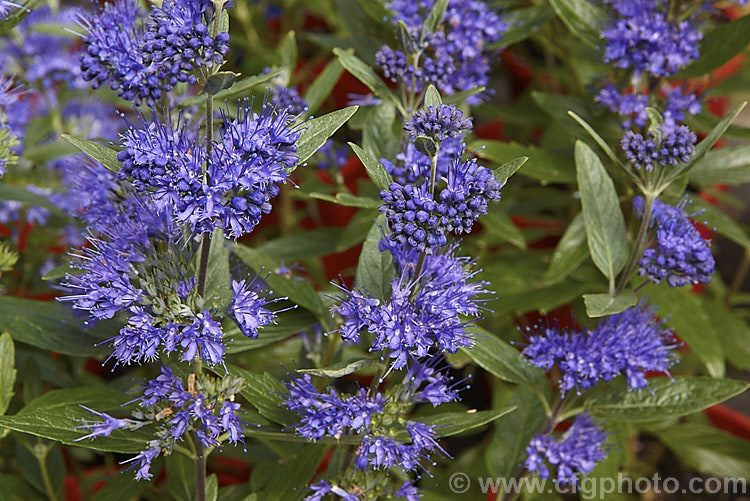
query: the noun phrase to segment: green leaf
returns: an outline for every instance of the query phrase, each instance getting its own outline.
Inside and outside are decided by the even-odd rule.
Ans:
[[[425,30],[430,33],[435,33],[442,23],[448,4],[448,0],[436,0],[424,24]]]
[[[215,95],[222,90],[231,88],[240,74],[229,71],[221,71],[209,77],[203,87],[204,92],[211,95]]]
[[[509,27],[500,41],[492,46],[493,49],[500,49],[520,42],[526,39],[532,35],[553,18],[555,17],[555,11],[548,5],[538,5],[531,7],[512,11],[506,15],[504,20],[509,23]]]
[[[379,189],[387,189],[393,181],[390,175],[386,170],[372,155],[350,141],[349,145],[362,162],[370,178]]]
[[[476,86],[468,89],[464,91],[453,93],[442,97],[442,104],[455,104],[467,99],[467,98],[485,91],[487,87],[483,86]]]
[[[681,79],[699,77],[707,74],[723,65],[736,55],[744,51],[750,43],[750,16],[746,15],[727,23],[719,24],[701,41],[700,50],[700,57],[683,68],[674,78]]]
[[[280,461],[277,465],[277,470],[284,473],[272,475],[265,487],[257,494],[260,501],[269,500],[299,501],[309,494],[306,484],[315,476],[316,470],[320,464],[326,452],[326,447],[310,444],[288,458]]]
[[[68,217],[68,215],[62,211],[55,205],[46,198],[31,192],[25,188],[20,186],[6,183],[0,184],[0,200],[11,200],[25,203],[31,206],[44,208],[57,215],[63,217]]]
[[[694,217],[695,220],[703,222],[709,227],[715,228],[717,233],[722,235],[748,250],[750,250],[750,238],[742,228],[726,214],[716,207],[695,196],[689,196],[691,203],[690,208],[698,210],[702,212]]]
[[[546,416],[543,406],[532,390],[527,385],[514,388],[512,396],[508,404],[517,409],[504,419],[501,425],[495,427],[491,440],[485,450],[485,461],[489,472],[492,477],[511,479],[519,469],[519,465],[522,453],[528,445],[531,439],[542,430],[546,420]],[[502,493],[498,493],[498,499],[502,499]]]
[[[226,346],[227,353],[238,353],[261,348],[286,339],[308,329],[318,322],[317,318],[305,309],[294,309],[293,310],[285,311],[278,315],[276,324],[264,326],[260,331],[258,338],[254,339],[244,336],[238,327],[234,324],[230,327],[225,327],[225,338],[231,340]]]
[[[10,335],[7,332],[0,335],[0,415],[4,414],[8,408],[14,393],[13,389],[16,377],[15,360],[15,353],[13,341]]]
[[[478,156],[499,164],[503,164],[522,156],[530,158],[522,170],[522,175],[539,180],[542,184],[555,183],[566,183],[575,181],[575,166],[569,157],[550,153],[540,148],[512,142],[494,141],[476,141],[469,144],[468,149],[475,150]]]
[[[599,418],[617,421],[651,421],[678,417],[699,411],[740,394],[750,387],[749,383],[743,381],[705,377],[678,376],[673,379],[665,378],[649,378],[649,387],[637,390],[631,390],[626,383],[615,384],[604,391],[589,398],[584,405],[585,410]]]
[[[517,408],[514,406],[510,406],[499,409],[487,410],[480,411],[472,410],[464,412],[448,412],[426,417],[418,417],[416,420],[435,427],[436,434],[441,437],[448,437],[471,431],[490,423],[505,415],[513,412]],[[403,439],[409,437],[405,432],[401,432],[398,436]]]
[[[141,495],[150,485],[154,479],[134,481],[133,471],[116,471],[112,476],[108,477],[104,483],[104,486],[93,495],[92,501],[131,501],[134,499],[142,499]],[[161,468],[154,465],[152,471],[160,471]]]
[[[350,106],[307,121],[303,130],[297,143],[297,152],[299,156],[298,166],[302,164],[308,159],[347,121],[357,110],[358,106]]]
[[[562,236],[553,254],[549,267],[544,276],[544,280],[551,283],[555,283],[561,281],[574,271],[586,260],[589,255],[586,236],[585,225],[583,216],[580,212],[571,222]]]
[[[217,474],[213,473],[207,477],[206,482],[206,501],[217,501],[218,497],[218,479]]]
[[[321,227],[312,230],[299,232],[292,235],[283,236],[263,243],[256,248],[257,252],[266,257],[277,260],[284,260],[287,265],[296,261],[308,258],[313,258],[336,252],[338,242],[343,232],[342,228]]]
[[[728,361],[737,368],[744,370],[750,370],[750,325],[727,308],[724,304],[701,297],[703,307],[714,327],[719,341]]]
[[[424,98],[424,107],[436,107],[442,104],[442,99],[439,92],[434,85],[430,84],[427,89]]]
[[[629,248],[626,235],[624,218],[622,214],[614,184],[597,155],[584,142],[576,141],[575,153],[578,182],[589,250],[595,265],[609,280],[613,284],[617,274],[622,270],[629,255]]]
[[[744,102],[735,108],[711,130],[711,131],[696,147],[693,155],[687,163],[682,164],[672,171],[671,175],[664,182],[665,185],[671,183],[673,180],[686,173],[700,161],[709,151],[729,127],[734,120],[746,106],[748,102]]]
[[[371,358],[359,357],[357,358],[340,362],[327,367],[315,369],[300,369],[296,372],[307,373],[316,376],[322,376],[332,378],[339,378],[356,372],[364,368],[382,364],[380,358]]]
[[[215,306],[221,309],[227,305],[230,301],[232,296],[231,283],[231,277],[229,265],[230,248],[221,229],[216,229],[213,233],[210,245],[204,296],[208,307]],[[200,250],[199,249],[197,258],[199,258]]]
[[[529,159],[528,157],[520,157],[507,162],[494,170],[493,169],[493,174],[499,183],[503,186],[507,183],[508,179],[514,175]]]
[[[125,453],[140,453],[148,441],[153,439],[153,430],[146,427],[136,430],[116,430],[108,437],[101,437],[91,440],[76,441],[87,433],[79,428],[83,421],[90,421],[93,415],[81,407],[83,405],[101,412],[110,411],[120,411],[123,398],[122,392],[104,387],[80,387],[67,389],[53,390],[35,399],[14,416],[0,416],[0,426],[19,432],[26,433],[80,447],[103,451]]]
[[[596,131],[592,126],[574,112],[568,110],[568,114],[585,129],[610,159],[618,165],[624,168],[624,164],[622,162],[609,145]]]
[[[393,258],[390,252],[380,252],[379,245],[382,236],[381,229],[386,225],[384,215],[380,215],[372,226],[363,245],[355,273],[356,288],[366,290],[373,298],[384,300],[390,297],[391,284],[396,275],[393,263]]]
[[[289,79],[293,73],[296,67],[298,53],[295,32],[291,29],[284,37],[281,42],[279,49],[279,60],[281,65],[284,69],[285,83],[288,86]]]
[[[6,497],[7,501],[39,501],[44,499],[41,495],[20,478],[19,474],[0,474],[0,484],[3,489],[3,493]]]
[[[304,97],[308,104],[308,112],[313,113],[319,109],[328,97],[343,73],[343,68],[337,58],[330,61],[323,71],[316,77],[305,93]]]
[[[106,337],[96,337],[91,330],[86,330],[78,327],[80,320],[74,317],[71,312],[54,302],[45,302],[5,296],[0,298],[0,331],[9,332],[15,341],[28,344],[42,349],[53,350],[69,355],[100,355],[109,352],[107,348],[94,346],[111,337],[111,333],[103,333]],[[101,328],[93,332],[101,332]]]
[[[391,103],[384,102],[370,109],[362,132],[362,148],[373,156],[373,158],[389,158],[394,157],[398,154],[400,138],[400,134],[396,133],[394,129],[394,125],[396,117],[395,107]]]
[[[739,439],[733,435],[710,426],[694,423],[684,423],[659,430],[655,434],[681,459],[691,468],[705,475],[712,475],[727,479],[750,479],[750,441]]]
[[[272,272],[280,265],[278,261],[270,259],[256,250],[244,245],[238,244],[233,247],[233,252],[243,261],[258,273],[265,273],[264,280],[276,295],[287,297],[293,302],[315,314],[321,320],[330,318],[319,295],[312,287],[308,281],[298,281]]]
[[[53,141],[55,142],[44,142],[25,149],[23,153],[24,159],[37,163],[41,163],[65,156],[77,154],[79,150],[77,147],[67,142]]]
[[[113,172],[117,172],[121,169],[121,165],[117,158],[117,151],[100,144],[96,142],[81,138],[74,137],[63,133],[61,137],[75,146],[84,153],[100,163]]]
[[[269,73],[261,74],[241,79],[230,88],[219,91],[214,97],[214,103],[218,102],[222,103],[230,98],[238,96],[245,97],[249,96],[254,87],[267,83],[279,76],[282,70],[277,70]],[[206,100],[206,96],[202,94],[183,99],[177,104],[178,108],[184,108],[194,106],[199,106],[204,104]]]
[[[334,196],[322,193],[313,192],[309,194],[310,198],[322,200],[339,205],[348,207],[371,208],[376,208],[380,207],[381,203],[380,201],[372,198],[356,196],[346,192],[342,192],[338,193]]]
[[[68,275],[73,275],[80,274],[83,272],[77,269],[71,268],[70,263],[66,262],[49,271],[42,276],[42,280],[55,280],[63,278]]]
[[[29,13],[41,3],[41,0],[26,0],[21,6],[20,8],[13,9],[4,19],[0,20],[0,36],[4,35],[9,30],[22,22]]]
[[[390,102],[402,112],[404,111],[400,102],[391,90],[375,72],[372,68],[348,51],[340,48],[334,48],[333,52],[338,58],[343,67],[370,89],[376,96]]]
[[[300,420],[299,416],[295,413],[282,406],[282,396],[289,393],[287,388],[269,373],[259,374],[251,372],[236,366],[227,365],[227,370],[232,376],[242,378],[245,383],[242,394],[258,411],[264,417],[285,427],[295,424]]]
[[[524,236],[520,229],[514,225],[511,219],[506,213],[496,210],[491,210],[483,217],[484,225],[488,231],[500,238],[503,241],[508,242],[521,249],[525,249],[527,244]]]
[[[587,294],[583,295],[587,314],[590,318],[595,318],[617,314],[636,304],[639,299],[633,290],[627,289],[622,291],[613,297],[607,294]]]
[[[166,457],[166,466],[167,488],[172,499],[179,501],[191,501],[195,500],[196,480],[194,461],[187,457],[181,454],[172,454]]]
[[[689,173],[690,181],[705,185],[709,185],[713,183],[722,183],[736,185],[750,183],[750,145],[737,146],[739,147],[723,148],[710,151],[699,161],[694,166]]]
[[[673,329],[678,336],[683,340],[706,366],[709,374],[714,377],[722,377],[725,372],[724,354],[718,339],[716,330],[706,310],[706,305],[701,301],[700,297],[682,288],[670,288],[663,284],[657,287],[649,287],[644,294],[653,301],[658,307],[659,316],[665,319],[667,326]]]
[[[504,341],[485,330],[473,325],[472,330],[476,335],[476,342],[471,348],[462,348],[462,352],[468,356],[478,365],[490,373],[502,380],[513,383],[524,383],[538,387],[544,384],[544,373],[523,357],[520,352]]]
[[[555,11],[557,15],[568,28],[573,35],[577,37],[592,48],[598,48],[602,42],[600,35],[602,27],[607,25],[609,18],[605,11],[600,7],[585,0],[550,0],[550,4]]]

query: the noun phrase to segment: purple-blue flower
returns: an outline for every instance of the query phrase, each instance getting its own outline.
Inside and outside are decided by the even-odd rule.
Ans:
[[[55,12],[48,6],[42,6],[30,12],[17,28],[17,37],[5,37],[0,57],[5,60],[0,65],[1,71],[6,74],[21,73],[26,81],[35,83],[46,90],[47,97],[53,104],[57,100],[58,86],[65,85],[78,90],[86,85],[81,76],[81,70],[78,62],[81,52],[76,40],[69,37],[50,33],[37,29],[37,25],[54,24],[73,24],[82,11],[76,7],[62,7]]]
[[[341,287],[342,295],[333,310],[344,318],[340,331],[343,339],[349,342],[360,342],[360,332],[367,331],[375,336],[370,351],[382,351],[384,356],[394,359],[391,365],[397,369],[404,367],[409,360],[427,356],[434,348],[454,354],[459,348],[473,344],[473,338],[467,331],[468,324],[479,316],[482,300],[479,296],[487,294],[486,283],[473,280],[476,273],[471,271],[472,260],[456,256],[456,247],[451,247],[436,255],[427,256],[420,277],[413,277],[414,265],[397,264],[397,276],[391,284],[392,292],[390,299],[375,300],[365,292]],[[398,254],[406,255],[410,252],[391,244]]]
[[[306,497],[305,496],[305,501],[322,501],[327,495],[335,495],[339,498],[345,501],[360,501],[360,496],[348,492],[339,486],[329,484],[329,483],[324,480],[320,480],[320,481],[308,487],[314,492]]]
[[[557,441],[551,434],[542,434],[534,437],[526,449],[527,456],[524,462],[524,466],[528,471],[538,473],[541,478],[546,479],[551,477],[549,466],[555,468],[555,482],[560,485],[576,485],[578,481],[578,476],[588,474],[595,468],[596,464],[606,456],[604,449],[608,434],[592,421],[588,415],[582,413],[575,420],[570,428]]]
[[[645,72],[657,77],[670,76],[699,56],[698,45],[703,35],[693,27],[689,21],[681,21],[675,25],[669,22],[665,13],[652,9],[637,9],[637,12],[627,11],[622,18],[614,19],[612,26],[602,32],[602,38],[606,41],[604,61],[613,63],[615,67],[634,70],[638,74]]]
[[[99,412],[82,405],[80,406],[103,420],[101,421],[87,421],[81,426],[75,427],[78,429],[85,429],[91,433],[75,440],[76,442],[87,439],[93,439],[97,437],[110,436],[113,431],[119,429],[135,429],[141,424],[136,421],[123,418],[115,418],[108,414]]]
[[[639,264],[638,274],[657,284],[665,279],[670,287],[680,287],[690,284],[709,283],[715,271],[715,262],[710,249],[710,242],[704,239],[696,228],[685,210],[685,201],[674,207],[655,199],[651,214],[649,228],[656,228],[654,244],[645,250]],[[642,218],[644,201],[642,197],[636,197],[633,202],[637,214]]]
[[[501,186],[489,169],[478,164],[474,158],[463,161],[457,158],[452,161],[447,173],[442,180],[446,183],[444,187],[436,189],[436,195],[431,195],[428,187],[429,181],[418,184],[408,184],[403,186],[395,182],[390,185],[388,190],[381,190],[380,197],[384,203],[380,208],[380,212],[385,214],[390,228],[389,238],[395,242],[406,244],[424,253],[433,253],[440,247],[447,244],[447,233],[469,233],[478,217],[487,213],[488,202],[500,199]]]
[[[272,302],[268,300],[268,295],[259,295],[252,281],[248,283],[245,279],[240,281],[233,280],[232,285],[233,295],[231,303],[228,308],[230,314],[237,324],[244,335],[253,339],[257,338],[259,329],[274,322],[275,318],[275,312],[268,310],[265,306]]]
[[[491,46],[499,42],[509,25],[482,0],[449,0],[440,28],[434,33],[426,36],[428,47],[420,62],[419,71],[414,75],[413,66],[406,64],[406,56],[401,52],[384,48],[378,62],[381,68],[389,68],[385,72],[387,77],[396,80],[400,78],[405,86],[410,86],[412,74],[417,81],[417,92],[431,82],[444,94],[452,94],[488,84]],[[393,22],[404,21],[412,34],[417,39],[434,3],[430,0],[392,0],[386,6],[395,13]],[[482,101],[483,94],[467,97],[468,104],[475,105]]]
[[[620,375],[625,375],[629,388],[636,389],[647,387],[645,376],[647,371],[666,372],[676,362],[671,351],[676,347],[672,332],[663,326],[663,322],[654,320],[655,310],[642,302],[617,314],[606,317],[595,327],[577,332],[552,326],[539,326],[529,330],[529,343],[522,353],[535,365],[548,372],[555,365],[561,372],[559,384],[562,395],[574,389],[578,392],[589,388],[601,381],[609,381]]]
[[[373,415],[382,413],[384,402],[382,394],[369,395],[365,389],[361,389],[357,394],[342,398],[332,389],[327,393],[319,393],[312,384],[310,375],[305,374],[301,377],[295,378],[289,382],[285,383],[289,391],[284,403],[288,408],[301,414],[300,422],[295,427],[298,434],[312,441],[319,440],[325,436],[336,437],[351,432],[360,432],[369,428]]]
[[[164,123],[141,119],[138,128],[132,127],[121,137],[124,150],[118,153],[118,159],[124,164],[119,174],[123,178],[130,178],[138,190],[153,188],[157,199],[174,206],[176,220],[190,225],[196,233],[208,233],[219,227],[231,238],[237,238],[252,231],[263,216],[271,211],[270,200],[279,193],[278,185],[286,181],[288,170],[296,164],[299,158],[296,152],[300,131],[292,127],[293,118],[285,108],[279,110],[266,102],[257,114],[248,100],[238,102],[236,118],[231,119],[228,111],[223,113],[223,124],[218,141],[211,145],[210,157],[205,145],[201,144],[185,123],[169,119]]]
[[[222,32],[212,36],[207,25],[209,13],[213,11],[209,2],[192,0],[164,0],[160,7],[153,8],[145,25],[145,31],[142,37],[143,42],[140,48],[144,55],[144,63],[150,68],[157,68],[159,78],[167,81],[170,87],[182,82],[195,83],[196,78],[193,72],[199,68],[209,68],[222,63],[229,50],[229,36],[227,32]]]
[[[457,138],[473,127],[471,118],[465,118],[460,110],[451,105],[441,104],[437,106],[430,106],[424,107],[417,111],[411,119],[405,123],[404,128],[413,140],[421,136],[428,137],[439,143],[448,138]]]
[[[645,137],[641,134],[630,131],[626,131],[621,140],[620,144],[627,160],[637,169],[643,169],[650,172],[654,169],[654,163],[663,166],[674,166],[688,161],[694,152],[697,136],[687,126],[679,126],[669,129],[660,126],[661,133],[659,138],[655,138],[649,131]]]

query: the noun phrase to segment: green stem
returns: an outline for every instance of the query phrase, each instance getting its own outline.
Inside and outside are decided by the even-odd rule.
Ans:
[[[627,285],[640,257],[644,250],[647,243],[647,239],[650,225],[652,208],[656,197],[652,192],[648,191],[644,195],[644,203],[643,214],[640,228],[634,244],[634,246],[628,261],[621,275],[619,283],[614,294],[621,292]]]
[[[745,249],[743,257],[738,269],[732,280],[731,284],[725,298],[725,304],[730,307],[732,298],[739,290],[750,268],[750,249]]]
[[[204,453],[203,445],[199,439],[196,442],[195,473],[196,481],[196,501],[206,501],[206,457]]]
[[[50,501],[57,501],[57,497],[53,488],[48,469],[46,462],[47,454],[43,455],[36,455],[39,464],[45,490]]]

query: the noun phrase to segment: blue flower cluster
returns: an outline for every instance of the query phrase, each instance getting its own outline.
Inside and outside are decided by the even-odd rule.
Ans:
[[[342,338],[349,342],[360,342],[360,332],[367,331],[375,336],[370,351],[383,351],[385,356],[393,358],[393,368],[399,369],[405,366],[410,358],[418,359],[429,355],[432,348],[454,353],[460,348],[473,344],[473,338],[467,331],[470,322],[479,318],[482,300],[477,297],[490,292],[485,289],[487,282],[473,281],[476,273],[470,270],[473,261],[456,255],[455,246],[426,257],[420,276],[415,277],[413,264],[417,257],[416,250],[386,242],[383,249],[392,249],[397,277],[393,280],[391,297],[381,301],[362,291],[340,288],[343,293],[333,311],[344,318],[340,331]],[[468,321],[463,316],[471,317]]]
[[[118,217],[118,209],[122,201],[126,199],[125,190],[117,181],[115,174],[101,164],[84,155],[75,155],[58,159],[54,164],[54,168],[60,175],[65,191],[52,194],[49,198],[60,209],[82,221],[89,230],[98,233],[104,232]]]
[[[609,381],[620,375],[625,375],[629,387],[635,389],[647,387],[645,375],[646,371],[666,372],[675,362],[671,351],[675,346],[671,331],[664,328],[662,322],[654,320],[655,310],[642,302],[638,305],[617,314],[606,317],[594,328],[575,332],[550,326],[538,326],[534,329],[529,329],[529,343],[523,352],[533,364],[547,371],[556,365],[562,374],[558,384],[563,395],[574,388],[578,392],[590,388],[600,381]]]
[[[471,118],[465,118],[460,110],[451,105],[441,104],[437,106],[426,106],[417,111],[411,119],[405,123],[404,128],[414,142],[419,136],[432,138],[435,143],[442,143],[445,139],[461,137],[464,132],[473,128],[473,126]]]
[[[161,6],[153,9],[146,23],[141,49],[144,55],[144,62],[150,70],[155,69],[160,80],[165,80],[171,88],[179,82],[197,83],[193,72],[200,68],[221,64],[229,50],[229,34],[224,32],[212,37],[205,22],[212,5],[210,1],[182,0],[165,0]]]
[[[204,447],[213,447],[219,445],[219,436],[225,433],[231,443],[243,442],[243,424],[238,415],[241,406],[234,401],[234,395],[240,391],[242,381],[231,378],[226,378],[218,383],[197,381],[194,374],[188,378],[188,387],[167,367],[161,366],[159,376],[146,382],[141,396],[136,400],[141,410],[133,415],[139,416],[139,420],[113,418],[109,414],[90,411],[104,420],[91,421],[80,427],[89,429],[89,434],[76,440],[108,436],[116,429],[136,429],[148,423],[160,423],[157,439],[148,443],[149,447],[126,462],[133,462],[136,469],[136,480],[151,478],[150,467],[153,460],[163,452],[169,452],[185,433],[193,430]]]
[[[360,489],[356,486],[349,492],[341,486],[331,484],[325,480],[321,480],[316,483],[309,486],[313,493],[306,497],[304,501],[321,501],[329,495],[334,495],[345,501],[360,501],[361,497],[358,493]],[[398,499],[402,498],[408,501],[419,501],[421,498],[418,488],[411,484],[409,481],[405,481],[399,488],[389,493],[389,499]]]
[[[77,89],[85,87],[78,62],[81,52],[76,40],[69,37],[42,31],[37,27],[52,24],[72,24],[80,14],[79,8],[62,8],[53,13],[50,7],[43,6],[30,12],[17,28],[17,38],[6,38],[0,42],[0,67],[3,74],[10,75],[17,73],[22,74],[25,81],[37,84],[40,88],[49,91],[47,96],[53,103],[57,96],[56,87],[62,84]]]
[[[321,393],[312,385],[310,376],[306,374],[285,383],[289,391],[283,404],[301,415],[301,420],[295,427],[298,434],[313,442],[327,436],[338,438],[349,433],[355,433],[364,437],[356,453],[355,470],[386,470],[394,466],[406,471],[416,471],[431,452],[445,453],[437,442],[434,427],[420,422],[404,420],[402,416],[403,406],[425,401],[444,402],[457,400],[456,387],[448,387],[448,376],[435,369],[434,364],[414,362],[404,378],[405,386],[397,389],[397,393],[388,399],[381,393],[372,394],[363,388],[353,395],[342,396],[332,389],[327,393]],[[408,443],[397,437],[401,428],[406,432],[403,437],[409,437]]]
[[[605,52],[605,61],[613,63],[615,67],[634,70],[636,74],[646,72],[657,77],[673,75],[681,68],[699,56],[698,45],[702,38],[702,34],[694,28],[689,21],[683,21],[673,24],[668,20],[667,13],[659,9],[661,2],[644,0],[635,2],[631,0],[621,0],[613,2],[614,10],[621,16],[615,19],[612,26],[602,32],[602,38],[606,41]]]
[[[685,113],[698,114],[702,107],[697,95],[680,87],[673,87],[667,84],[655,88],[655,79],[671,76],[700,55],[698,47],[703,35],[695,27],[698,23],[694,12],[681,21],[673,22],[667,12],[669,3],[658,0],[606,0],[605,4],[612,8],[612,25],[602,31],[602,37],[606,43],[604,47],[604,61],[612,63],[614,67],[631,70],[634,74],[630,80],[636,89],[634,93],[622,92],[610,82],[599,90],[596,100],[614,112],[627,117],[623,122],[623,127],[627,128],[633,124],[642,128],[647,122],[646,108],[651,100],[659,103],[657,107],[663,110],[665,126],[670,129],[685,120]],[[653,81],[639,81],[648,76]],[[641,91],[650,85],[651,89],[647,92]]]
[[[550,477],[548,465],[554,466],[556,471],[555,482],[560,485],[576,485],[578,481],[578,475],[584,475],[590,473],[599,461],[603,459],[606,455],[603,448],[607,439],[607,433],[594,423],[588,415],[580,414],[559,441],[549,434],[536,435],[531,441],[526,450],[527,457],[524,462],[525,468],[531,472],[537,472],[541,478],[546,479]]]
[[[275,84],[271,89],[272,97],[275,104],[278,109],[285,109],[292,116],[297,116],[302,114],[308,110],[308,102],[299,94],[297,86],[287,87],[280,84]]]
[[[432,34],[423,34],[423,25],[434,3],[432,0],[393,0],[386,6],[395,13],[393,22],[404,21],[415,39],[419,40],[424,35],[427,49],[416,70],[406,53],[384,46],[376,56],[376,62],[388,78],[395,82],[401,81],[408,88],[414,81],[417,93],[432,82],[443,94],[451,94],[469,89],[476,86],[488,86],[489,60],[488,48],[499,42],[509,25],[484,2],[477,0],[449,0],[441,28]],[[478,104],[482,99],[481,94],[467,99],[468,104]]]
[[[681,162],[687,162],[694,152],[697,136],[687,126],[677,126],[670,130],[666,130],[660,126],[661,132],[658,139],[649,131],[646,138],[641,134],[630,131],[626,131],[621,140],[621,147],[627,160],[637,169],[643,169],[650,172],[654,169],[654,164],[665,166],[674,166]]]
[[[417,112],[413,118],[404,126],[412,140],[428,137],[437,151],[435,179],[431,179],[432,158],[416,150],[414,143],[408,146],[397,159],[404,167],[386,161],[387,169],[396,174],[396,181],[380,192],[380,198],[384,202],[379,209],[387,218],[390,231],[388,236],[392,241],[410,246],[423,253],[431,254],[447,243],[447,234],[469,233],[478,217],[487,213],[488,201],[499,200],[501,185],[490,170],[478,164],[475,158],[461,160],[466,148],[460,141],[461,134],[472,126],[471,120],[463,117],[462,113],[451,105],[429,106]],[[447,146],[444,155],[440,155],[443,143]],[[442,186],[437,186],[438,179]]]
[[[488,202],[499,200],[501,184],[495,179],[492,171],[478,164],[474,157],[462,162],[460,156],[452,161],[448,169],[447,175],[442,178],[446,185],[437,190],[435,195],[430,193],[428,179],[419,184],[407,184],[403,186],[397,182],[391,183],[388,189],[380,191],[380,198],[384,203],[380,208],[380,212],[385,214],[388,220],[390,231],[389,238],[396,242],[409,245],[425,253],[433,253],[447,242],[447,234],[452,233],[457,234],[470,233],[474,223],[482,215],[487,213]]]
[[[622,127],[626,129],[633,125],[644,128],[648,122],[648,116],[646,109],[649,105],[649,97],[644,94],[620,93],[612,83],[601,88],[595,100],[614,112],[627,118],[622,121]],[[662,114],[664,119],[664,127],[668,130],[675,127],[685,120],[685,114],[695,115],[701,112],[702,106],[698,96],[693,93],[686,92],[680,87],[676,87],[665,92]]]
[[[286,181],[288,169],[297,164],[296,143],[301,133],[291,127],[293,117],[286,111],[265,103],[257,115],[246,100],[238,104],[236,118],[232,119],[225,112],[221,138],[211,148],[211,155],[184,124],[173,124],[170,118],[166,123],[141,121],[139,129],[131,126],[122,138],[123,151],[117,154],[123,166],[119,174],[122,179],[130,178],[137,189],[154,189],[156,199],[174,205],[177,221],[188,224],[197,233],[209,233],[218,227],[235,239],[250,232],[271,209],[270,200],[279,193],[278,184]]]
[[[222,324],[214,318],[219,313],[209,300],[207,307],[196,305],[195,280],[190,273],[191,246],[183,244],[183,231],[177,226],[169,209],[148,200],[135,197],[116,216],[112,217],[98,235],[88,237],[90,245],[79,252],[74,266],[84,273],[67,275],[65,284],[76,293],[61,299],[73,302],[75,308],[89,311],[93,320],[112,318],[121,312],[127,319],[127,324],[110,341],[114,350],[111,356],[119,365],[158,359],[160,349],[169,352],[180,351],[182,360],[191,361],[198,357],[212,364],[222,364],[224,351]],[[228,309],[246,336],[257,336],[257,328],[272,322],[274,314],[264,307],[270,302],[266,295],[260,295],[243,281],[234,283],[234,294]]]
[[[79,22],[86,31],[81,65],[84,79],[96,88],[107,82],[124,99],[152,104],[161,101],[164,92],[171,90],[178,82],[195,83],[197,77],[193,73],[196,69],[212,66],[221,62],[228,51],[228,34],[224,32],[214,36],[208,33],[209,15],[215,15],[209,1],[165,0],[161,7],[153,9],[147,19],[135,0],[115,0],[104,5],[91,20],[80,15]]]
[[[674,207],[655,199],[651,214],[649,228],[656,228],[655,241],[653,246],[645,250],[639,264],[638,274],[657,284],[665,279],[670,287],[680,287],[690,284],[709,283],[715,271],[715,262],[710,249],[710,243],[703,238],[686,212],[684,202]],[[643,217],[644,201],[642,197],[636,197],[632,203],[639,217]]]
[[[404,186],[411,184],[419,184],[427,182],[430,176],[431,164],[430,157],[418,151],[413,143],[408,143],[403,152],[398,153],[394,162],[385,158],[380,159],[381,163],[392,177],[397,184]],[[442,141],[437,160],[437,178],[443,178],[447,176],[453,162],[460,158],[464,151],[464,146],[461,138],[449,138]]]

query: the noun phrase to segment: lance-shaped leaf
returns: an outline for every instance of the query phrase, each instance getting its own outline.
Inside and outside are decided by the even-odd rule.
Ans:
[[[298,165],[302,164],[314,154],[342,125],[348,121],[358,108],[357,106],[350,106],[310,120],[305,122],[303,131],[297,143],[297,153],[299,157]]]
[[[616,276],[623,268],[628,257],[629,251],[625,228],[625,223],[613,182],[596,154],[584,142],[576,141],[575,156],[578,182],[589,250],[595,265],[609,280],[612,285]]]

